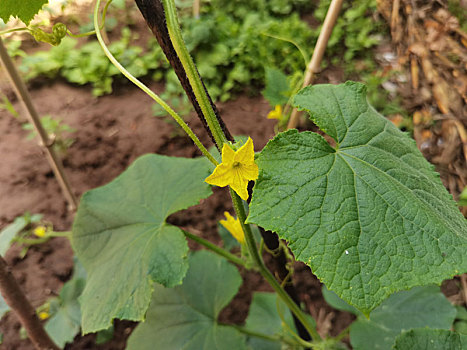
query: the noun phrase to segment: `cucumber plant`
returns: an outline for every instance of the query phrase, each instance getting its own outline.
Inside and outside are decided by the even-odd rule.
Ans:
[[[356,348],[408,349],[419,348],[458,348],[467,346],[467,336],[450,330],[457,311],[442,295],[437,286],[444,280],[467,271],[467,224],[432,166],[423,157],[412,140],[381,115],[367,102],[365,85],[353,82],[337,85],[317,85],[301,89],[293,99],[293,105],[304,111],[328,138],[314,132],[291,130],[279,133],[256,155],[251,137],[245,142],[235,142],[209,95],[183,41],[173,0],[136,0],[138,7],[174,69],[221,156],[218,162],[178,114],[133,76],[118,62],[105,45],[99,24],[101,0],[96,0],[94,14],[95,33],[106,55],[118,69],[164,108],[191,138],[204,156],[194,159],[168,157],[154,154],[142,156],[115,180],[82,196],[73,226],[71,240],[74,251],[86,271],[86,284],[80,296],[81,324],[83,334],[109,329],[114,319],[142,321],[128,340],[128,349],[334,349],[345,348],[341,341],[350,332],[350,343]],[[270,234],[282,239],[276,251],[285,252],[287,257],[307,264],[326,287],[323,291],[327,301],[336,308],[354,313],[358,320],[336,338],[323,338],[317,331],[315,322],[286,289],[290,275],[278,280],[264,264],[261,247]],[[229,212],[221,223],[238,241],[242,249],[236,254],[168,223],[166,217],[211,196],[211,185],[229,187],[236,219]],[[260,273],[273,289],[275,293],[255,293],[245,326],[221,324],[217,316],[239,290],[241,279],[235,264]],[[210,251],[190,252],[186,239],[194,240]],[[252,233],[259,228],[260,238]],[[41,1],[30,0],[31,6]]]

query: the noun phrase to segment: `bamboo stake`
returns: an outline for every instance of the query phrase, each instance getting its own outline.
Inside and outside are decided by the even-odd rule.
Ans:
[[[312,84],[314,76],[319,70],[322,59],[328,42],[344,0],[332,0],[325,19],[317,42],[311,59],[307,67],[302,88]],[[297,109],[294,108],[287,126],[287,129],[292,129],[297,127],[299,114]]]
[[[201,0],[194,0],[193,3],[193,14],[194,18],[199,18],[200,16],[200,4]]]
[[[44,329],[34,309],[29,302],[11,272],[10,269],[4,259],[0,255],[0,291],[5,301],[16,314],[18,317],[22,325],[26,330],[29,338],[37,350],[59,350]]]
[[[18,98],[21,102],[26,112],[26,114],[30,122],[34,127],[40,139],[40,145],[44,148],[47,158],[68,203],[69,210],[74,211],[77,206],[77,201],[71,190],[69,182],[66,176],[60,159],[53,148],[54,140],[50,138],[40,122],[38,114],[34,106],[31,98],[24,83],[21,79],[15,67],[13,62],[9,56],[1,38],[0,39],[0,58],[6,71],[12,85]]]

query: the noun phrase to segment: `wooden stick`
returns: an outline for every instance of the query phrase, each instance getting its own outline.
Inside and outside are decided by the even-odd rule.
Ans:
[[[195,18],[199,18],[200,16],[200,6],[201,0],[194,0],[193,5],[193,15]]]
[[[319,70],[320,66],[326,47],[342,6],[344,0],[332,0],[325,19],[317,42],[311,59],[307,67],[302,88],[312,84],[314,76]],[[297,127],[299,114],[297,109],[294,107],[286,129],[292,129]]]
[[[5,260],[0,255],[0,291],[5,301],[18,317],[22,325],[26,330],[29,338],[37,350],[59,350],[44,329],[37,315],[35,310],[31,305],[22,291],[11,272]]]
[[[30,122],[34,127],[40,139],[40,144],[44,149],[50,165],[69,205],[69,210],[74,211],[77,206],[77,201],[71,190],[69,182],[66,176],[60,159],[57,155],[53,147],[54,141],[49,136],[41,124],[39,116],[34,106],[31,98],[24,83],[21,79],[17,71],[13,62],[9,56],[1,38],[0,39],[0,58],[6,71],[12,85],[18,98],[22,104]]]

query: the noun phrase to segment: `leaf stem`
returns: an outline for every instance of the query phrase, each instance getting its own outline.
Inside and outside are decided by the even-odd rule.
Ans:
[[[245,263],[242,259],[235,255],[222,248],[221,248],[210,242],[202,238],[192,234],[184,230],[182,230],[185,236],[202,245],[208,249],[221,256],[225,258],[231,262],[246,268],[246,264]]]
[[[121,73],[154,100],[168,113],[169,113],[188,135],[200,150],[214,165],[218,165],[218,163],[214,158],[207,150],[194,133],[181,117],[163,100],[156,94],[124,68],[112,54],[105,43],[99,29],[98,17],[101,0],[97,0],[94,10],[94,25],[97,38],[104,52],[108,58]]]
[[[311,336],[314,341],[320,341],[321,339],[315,328],[308,320],[303,312],[287,293],[267,268],[258,252],[257,246],[249,224],[245,224],[246,216],[242,201],[238,195],[230,188],[230,192],[235,211],[244,231],[246,243],[251,256],[254,262],[257,266],[261,275],[263,276],[291,311],[303,325]]]
[[[303,345],[298,342],[295,342],[291,340],[283,338],[284,337],[278,336],[273,336],[251,330],[249,329],[241,326],[229,324],[225,326],[233,327],[234,328],[240,332],[245,334],[251,336],[274,342],[278,342],[278,341],[292,346]]]
[[[184,43],[177,17],[175,5],[173,0],[162,0],[162,1],[166,15],[167,27],[172,44],[184,68],[189,81],[208,126],[212,133],[218,149],[221,150],[224,143],[226,143],[227,139],[212,106],[194,63]]]

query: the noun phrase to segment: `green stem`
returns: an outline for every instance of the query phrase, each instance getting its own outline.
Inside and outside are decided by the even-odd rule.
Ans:
[[[184,43],[177,17],[175,4],[173,0],[162,0],[162,1],[166,15],[167,26],[170,38],[178,57],[184,68],[189,81],[200,107],[208,126],[212,133],[219,150],[222,149],[223,144],[227,142],[227,139],[212,107],[210,101],[195,65]]]
[[[230,188],[230,192],[232,199],[235,211],[244,231],[246,243],[251,256],[258,268],[260,273],[267,281],[287,306],[297,318],[301,322],[313,339],[315,341],[320,341],[321,339],[315,328],[308,320],[303,312],[295,302],[291,298],[267,268],[258,252],[257,246],[249,224],[245,224],[246,216],[242,201],[238,195]]]
[[[187,134],[204,155],[215,165],[219,164],[207,150],[190,128],[178,114],[163,100],[129,72],[117,61],[108,48],[105,43],[100,32],[98,20],[99,9],[101,0],[97,0],[94,10],[94,25],[97,38],[105,54],[118,70],[127,78],[159,104],[165,111],[171,115]]]
[[[0,36],[10,33],[19,31],[23,31],[30,30],[26,27],[21,27],[17,28],[14,28],[2,31],[0,31]]]
[[[341,331],[334,339],[335,340],[338,342],[342,341],[349,333],[350,331],[350,326],[348,326],[348,327]]]
[[[276,342],[280,342],[293,346],[301,345],[300,343],[291,341],[291,340],[278,336],[272,336],[258,332],[253,331],[241,326],[229,324],[225,326],[227,326],[235,328],[235,329],[244,334],[255,337],[270,341]]]
[[[238,265],[245,267],[246,267],[245,262],[240,258],[233,254],[232,254],[224,249],[219,247],[212,243],[204,239],[190,233],[184,230],[181,231],[185,234],[186,238],[187,237],[198,243],[211,250],[215,253]]]

